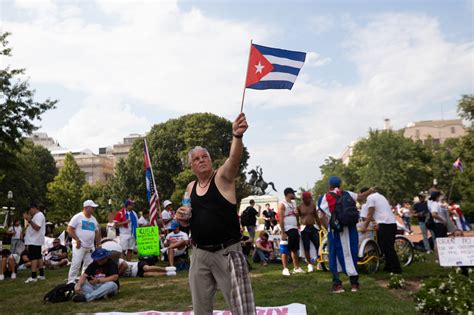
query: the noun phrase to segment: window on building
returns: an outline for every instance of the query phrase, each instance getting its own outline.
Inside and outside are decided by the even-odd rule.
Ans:
[[[416,138],[419,139],[420,139],[420,130],[418,129],[416,129]]]
[[[455,127],[451,127],[451,133],[454,134],[455,134],[455,131],[456,133]]]
[[[432,144],[435,145],[439,145],[440,143],[440,139],[432,139]]]

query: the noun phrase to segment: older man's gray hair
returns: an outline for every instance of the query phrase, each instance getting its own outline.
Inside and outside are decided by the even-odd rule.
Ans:
[[[188,162],[190,166],[192,163],[192,155],[197,151],[204,151],[210,159],[211,157],[209,152],[206,148],[199,146],[197,146],[195,147],[189,151],[188,156]]]

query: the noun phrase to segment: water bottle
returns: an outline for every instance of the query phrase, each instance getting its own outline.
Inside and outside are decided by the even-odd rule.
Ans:
[[[185,219],[188,220],[190,219],[192,214],[191,211],[191,200],[189,192],[186,191],[184,194],[182,201],[182,206],[187,208],[185,215]]]
[[[280,243],[280,254],[287,254],[289,253],[288,248],[288,241],[286,240],[281,240]]]

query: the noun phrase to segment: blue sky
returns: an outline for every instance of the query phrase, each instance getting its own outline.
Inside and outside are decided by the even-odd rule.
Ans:
[[[401,128],[411,121],[456,117],[456,102],[461,94],[474,93],[474,36],[473,1],[176,1],[1,1],[0,6],[1,29],[13,32],[11,39],[14,57],[0,62],[25,68],[39,99],[47,97],[60,99],[58,108],[44,115],[40,129],[57,138],[63,147],[96,149],[119,142],[128,133],[145,133],[152,125],[187,113],[208,111],[232,120],[238,114],[250,39],[259,44],[307,52],[308,56],[292,91],[247,91],[245,110],[250,126],[244,140],[250,151],[250,167],[262,166],[266,180],[275,182],[280,195],[285,186],[310,187],[319,176],[319,167],[328,156],[337,156],[353,140],[366,134],[369,128],[382,128],[384,118],[390,118],[395,128]]]

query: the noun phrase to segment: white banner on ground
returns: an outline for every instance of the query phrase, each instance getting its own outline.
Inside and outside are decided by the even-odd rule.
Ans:
[[[436,238],[438,252],[439,254],[439,261],[441,266],[474,266],[474,237],[458,237],[454,238]]]
[[[267,307],[257,307],[256,315],[307,315],[306,308],[304,304],[293,303],[288,305],[283,306]],[[98,315],[124,315],[129,314],[144,315],[191,315],[195,314],[191,311],[177,312],[143,311],[145,312],[129,312],[131,313],[123,312],[95,313]],[[231,311],[214,311],[212,315],[231,315]]]

